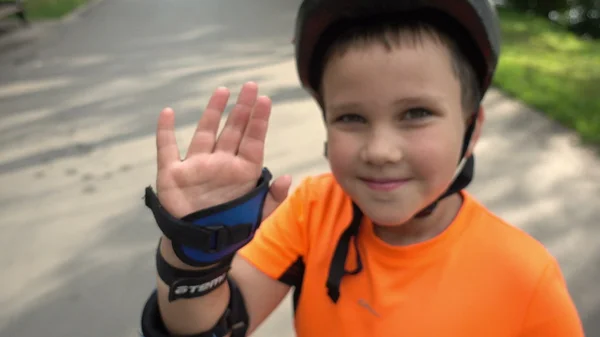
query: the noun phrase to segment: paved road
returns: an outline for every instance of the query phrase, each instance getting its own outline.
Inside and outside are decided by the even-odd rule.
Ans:
[[[48,336],[136,337],[141,306],[153,286],[153,255],[158,231],[141,199],[144,187],[153,182],[155,176],[153,133],[158,110],[167,105],[176,108],[180,145],[185,147],[200,112],[214,86],[228,85],[236,92],[245,80],[259,81],[262,92],[271,95],[275,104],[266,160],[274,174],[291,173],[296,179],[328,169],[320,153],[324,134],[317,108],[297,84],[290,42],[297,1],[260,0],[254,1],[220,0],[106,0],[81,19],[64,26],[44,26],[35,42],[15,53],[0,50],[0,235],[2,282],[0,289],[0,337]],[[573,147],[570,135],[529,110],[494,91],[487,97],[488,123],[478,151],[477,179],[470,189],[491,208],[542,240],[560,260],[590,336],[600,336],[600,294],[597,290],[600,260],[600,161],[586,151]],[[260,330],[259,336],[292,336],[290,305],[287,300]]]

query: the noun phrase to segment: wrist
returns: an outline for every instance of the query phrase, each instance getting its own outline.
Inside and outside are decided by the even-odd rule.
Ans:
[[[168,301],[171,302],[181,299],[189,299],[203,296],[208,294],[219,288],[222,284],[226,282],[228,273],[231,267],[231,259],[226,259],[218,263],[207,266],[195,267],[187,265],[181,261],[177,262],[177,256],[171,256],[172,263],[168,262],[162,252],[163,239],[161,238],[156,255],[156,265],[158,277],[162,282],[168,286]],[[164,249],[169,250],[166,246]],[[178,263],[178,266],[173,265]]]

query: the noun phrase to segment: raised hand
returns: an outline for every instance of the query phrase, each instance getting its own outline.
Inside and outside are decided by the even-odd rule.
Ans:
[[[222,115],[229,99],[230,93],[226,87],[216,89],[198,123],[185,157],[181,159],[176,140],[174,128],[174,111],[166,107],[160,114],[156,135],[157,155],[157,178],[156,185],[159,201],[170,214],[179,218],[196,211],[227,202],[245,194],[254,188],[260,176],[263,164],[265,141],[271,110],[271,100],[265,96],[258,97],[258,86],[252,82],[248,82],[243,87],[239,95],[235,106],[231,111],[221,133],[217,135]],[[287,196],[291,181],[290,176],[282,176],[272,183],[263,211],[263,218],[268,216]]]

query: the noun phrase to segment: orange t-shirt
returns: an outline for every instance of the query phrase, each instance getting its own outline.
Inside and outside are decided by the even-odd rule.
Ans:
[[[251,242],[238,253],[270,277],[295,286],[295,329],[299,337],[398,336],[423,337],[579,337],[585,334],[557,262],[541,244],[523,231],[506,223],[494,215],[465,191],[461,191],[464,201],[457,216],[442,234],[426,242],[402,247],[388,245],[374,234],[372,223],[364,216],[356,239],[363,266],[361,273],[342,277],[339,300],[336,304],[328,297],[326,283],[332,256],[340,236],[352,220],[352,203],[330,173],[305,180],[272,215],[265,220]],[[346,264],[352,269],[354,248],[350,248]]]

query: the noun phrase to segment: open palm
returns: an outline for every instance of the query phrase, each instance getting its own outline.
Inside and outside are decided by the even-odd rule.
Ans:
[[[271,109],[271,100],[264,96],[258,97],[258,87],[254,82],[248,82],[243,87],[239,95],[235,106],[230,113],[221,133],[217,135],[222,115],[229,99],[229,90],[225,88],[216,89],[199,121],[184,159],[181,159],[174,131],[174,111],[168,107],[162,111],[159,118],[156,136],[157,154],[157,194],[160,202],[167,211],[174,216],[180,218],[193,212],[230,201],[247,193],[255,187],[262,170],[266,135]],[[263,209],[263,217],[267,216],[286,198],[291,182],[290,177],[284,176],[275,180],[272,184]]]

